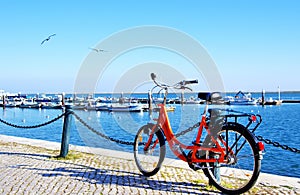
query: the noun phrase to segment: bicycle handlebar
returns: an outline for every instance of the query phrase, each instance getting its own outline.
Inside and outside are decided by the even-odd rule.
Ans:
[[[183,85],[192,84],[198,84],[198,80],[196,79],[194,80],[184,80],[179,83]]]
[[[156,75],[155,73],[151,73],[151,78],[155,84],[159,87],[166,89],[167,88],[186,89],[184,88],[192,90],[188,87],[186,87],[186,85],[191,84],[197,84],[198,82],[198,80],[197,79],[193,80],[184,80],[177,83],[172,86],[160,83],[156,81]]]

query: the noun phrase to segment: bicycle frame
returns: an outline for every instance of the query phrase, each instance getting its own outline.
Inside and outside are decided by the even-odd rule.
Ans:
[[[158,105],[159,111],[158,118],[154,119],[154,124],[151,122],[141,127],[137,132],[134,143],[134,156],[137,167],[143,175],[148,177],[156,174],[160,169],[166,154],[165,142],[167,141],[172,152],[181,160],[187,162],[190,168],[195,171],[202,169],[210,184],[215,186],[219,190],[227,194],[241,194],[249,190],[256,182],[261,169],[261,163],[264,146],[262,142],[258,142],[255,137],[254,132],[262,121],[260,115],[240,112],[228,109],[213,108],[208,109],[209,103],[214,104],[223,104],[225,103],[220,93],[216,92],[209,93],[205,92],[198,93],[198,98],[206,101],[206,106],[199,122],[185,130],[176,134],[173,133],[166,107],[166,99],[169,89],[181,90],[190,89],[185,85],[198,83],[198,80],[184,80],[172,85],[165,84],[161,82],[157,82],[155,73],[151,73],[151,78],[156,85],[151,89],[150,94],[156,87],[160,88],[158,95],[161,91],[165,92],[163,104]],[[185,145],[178,140],[178,137],[195,129],[197,128],[196,136],[196,140],[189,145]],[[248,124],[243,124],[248,118]],[[201,136],[205,136],[204,140]]]
[[[151,131],[153,135],[158,128],[162,130],[171,149],[174,154],[180,159],[186,162],[192,163],[215,162],[227,162],[225,158],[226,154],[226,150],[228,153],[228,148],[224,142],[221,142],[227,147],[225,148],[221,147],[217,140],[212,136],[210,131],[206,122],[206,114],[208,105],[207,104],[205,110],[202,115],[200,124],[197,135],[196,140],[194,145],[186,145],[180,142],[175,136],[171,127],[167,112],[164,104],[159,104],[160,109],[159,110],[159,117],[154,121],[158,121]],[[207,133],[211,138],[212,143],[213,142],[215,147],[205,147],[200,145],[200,142],[204,127]],[[203,158],[199,159],[196,155],[199,150],[205,151],[209,151],[215,153],[219,155],[218,159],[212,158],[213,159],[207,158]],[[189,159],[183,149],[192,151],[192,155]],[[151,143],[152,135],[147,143]],[[146,149],[149,144],[146,144],[145,147]],[[158,140],[154,141],[158,143]],[[152,147],[155,147],[156,143],[155,145]],[[229,150],[230,152],[230,147]]]

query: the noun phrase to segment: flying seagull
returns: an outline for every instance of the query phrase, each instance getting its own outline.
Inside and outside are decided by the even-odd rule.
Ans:
[[[53,34],[49,36],[41,42],[41,45],[45,42],[50,40],[51,37],[56,35],[57,34]]]
[[[94,48],[89,47],[89,49],[90,49],[96,52],[108,52],[106,50]]]

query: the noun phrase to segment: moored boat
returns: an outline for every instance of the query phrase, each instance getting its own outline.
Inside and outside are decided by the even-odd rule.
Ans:
[[[167,106],[165,107],[167,112],[174,112],[176,108],[177,107],[171,106]],[[152,111],[156,112],[159,112],[160,111],[160,107],[156,107],[152,109],[154,110]]]
[[[265,105],[281,105],[283,101],[281,100],[275,100],[272,98],[267,99],[266,101],[262,102],[260,102],[261,106],[262,104]]]
[[[252,97],[251,93],[245,94],[241,91],[239,91],[234,97],[230,96],[226,96],[225,99],[225,101],[228,103],[226,104],[233,105],[256,105],[257,103],[257,99],[253,98]]]
[[[40,104],[36,102],[32,99],[24,99],[20,105],[18,106],[21,108],[40,108]]]
[[[64,107],[60,104],[52,103],[42,103],[41,106],[42,109],[61,109]]]
[[[143,110],[142,106],[138,105],[125,105],[119,104],[121,105],[110,105],[112,106],[108,107],[108,111],[113,112],[139,112],[143,111]]]
[[[109,106],[107,104],[103,104],[103,105],[96,106],[96,111],[108,111],[109,110]]]

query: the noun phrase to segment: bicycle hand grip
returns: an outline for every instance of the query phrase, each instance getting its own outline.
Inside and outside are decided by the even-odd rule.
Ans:
[[[184,81],[184,84],[197,84],[198,82],[198,80],[196,79],[194,80],[190,80]]]

